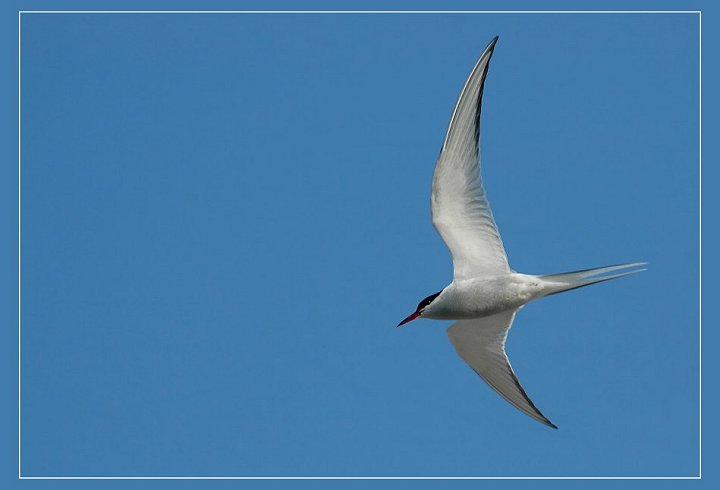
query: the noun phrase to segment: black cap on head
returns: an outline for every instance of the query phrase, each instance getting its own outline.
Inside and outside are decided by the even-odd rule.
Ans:
[[[439,296],[442,291],[439,292],[427,297],[420,302],[417,307],[416,312],[419,312],[430,304],[435,298]]]

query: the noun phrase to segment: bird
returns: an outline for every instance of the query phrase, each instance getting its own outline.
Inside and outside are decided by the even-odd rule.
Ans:
[[[455,105],[433,174],[431,194],[431,212],[433,225],[449,249],[453,264],[453,281],[442,290],[423,299],[412,313],[399,323],[398,327],[420,318],[456,321],[447,330],[447,334],[458,355],[491,387],[509,403],[527,415],[551,428],[558,429],[534,404],[523,388],[513,370],[505,350],[507,336],[517,312],[529,302],[547,296],[622,277],[645,270],[646,262],[628,263],[549,275],[535,275],[518,273],[509,267],[507,256],[483,186],[480,169],[480,118],[483,94],[490,61],[499,37],[495,36],[480,56],[469,75]]]

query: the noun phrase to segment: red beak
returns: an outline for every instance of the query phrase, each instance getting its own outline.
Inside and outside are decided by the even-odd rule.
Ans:
[[[416,311],[407,317],[396,326],[399,327],[414,320],[419,317],[420,317],[420,312]]]

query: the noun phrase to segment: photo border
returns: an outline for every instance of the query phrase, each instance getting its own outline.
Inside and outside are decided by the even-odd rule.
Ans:
[[[702,10],[18,10],[18,205],[18,443],[18,480],[24,480],[698,480],[702,479]],[[698,429],[699,443],[698,474],[691,476],[27,476],[22,474],[21,455],[21,295],[21,137],[21,38],[22,16],[39,14],[182,14],[209,14],[218,15],[237,14],[354,15],[398,15],[403,14],[426,15],[531,14],[690,14],[698,16],[699,92],[699,126],[698,130],[699,200],[698,204],[699,218],[699,358],[698,382],[699,386],[699,424]]]

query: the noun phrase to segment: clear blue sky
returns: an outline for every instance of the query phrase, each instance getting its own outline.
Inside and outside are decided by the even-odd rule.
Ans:
[[[22,473],[32,475],[696,475],[698,467],[698,20],[696,15],[26,15],[22,25]],[[526,273],[552,273],[630,261],[649,261],[649,272],[541,300],[520,311],[507,343],[517,375],[536,404],[561,429],[549,430],[506,404],[456,356],[444,332],[450,322],[418,321],[402,329],[393,328],[422,298],[441,289],[452,278],[450,256],[429,222],[430,178],[452,108],[472,64],[493,35],[500,35],[485,89],[481,139],[484,182],[513,268]]]

